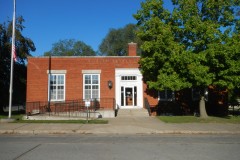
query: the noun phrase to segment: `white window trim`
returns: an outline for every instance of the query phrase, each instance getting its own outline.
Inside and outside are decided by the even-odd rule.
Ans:
[[[64,74],[58,74],[52,73],[50,74],[49,72],[48,77],[48,98],[49,102],[58,102],[65,101],[66,93],[66,75]],[[65,76],[64,77],[64,94],[63,99],[54,99],[56,100],[51,99],[50,88],[51,84],[50,86],[50,76],[53,75],[58,75],[56,76],[61,75]]]
[[[98,71],[98,73],[94,72],[93,73],[89,72],[85,73],[81,72],[83,73],[83,100],[86,101],[84,100],[89,101],[89,99],[85,99],[85,75],[92,75],[90,76],[94,75],[98,75],[98,83],[99,81],[98,85],[98,89],[99,87],[98,92],[99,98],[98,96],[98,101],[100,101],[100,96],[101,98],[100,93],[100,88],[101,80],[100,82],[101,78],[101,73],[100,75],[101,71],[100,70],[100,74]],[[91,89],[91,97],[92,95],[92,88]],[[90,101],[95,99],[91,98]],[[90,85],[92,86],[92,84]]]
[[[101,70],[82,70],[82,74],[101,74]]]
[[[68,72],[65,70],[47,70],[47,74],[66,74]]]

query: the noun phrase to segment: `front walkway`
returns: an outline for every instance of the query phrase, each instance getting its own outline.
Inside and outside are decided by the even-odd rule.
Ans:
[[[240,134],[240,124],[227,124],[205,123],[194,123],[174,124],[170,124],[162,122],[155,117],[130,117],[125,116],[125,117],[110,118],[108,124],[44,124],[24,123],[26,124],[20,123],[0,123],[0,134],[77,134],[75,135],[84,134],[108,134],[112,135],[117,134]]]

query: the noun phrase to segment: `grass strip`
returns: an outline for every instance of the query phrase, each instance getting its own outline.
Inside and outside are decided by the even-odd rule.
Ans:
[[[207,118],[203,118],[192,116],[158,116],[158,118],[162,121],[166,123],[227,123],[240,124],[240,116],[235,116],[219,117],[214,117],[210,116]]]
[[[14,122],[12,123],[57,123],[72,124],[108,124],[108,120],[101,120],[97,119],[99,120],[87,120],[89,121],[85,120],[17,120]]]
[[[11,118],[16,120],[12,123],[62,123],[67,124],[65,123],[74,124],[108,124],[108,120],[98,119],[90,120],[86,121],[88,120],[24,120],[21,118],[25,115],[18,114],[20,115],[12,115]],[[8,115],[0,115],[0,119],[7,119],[8,117]]]
[[[15,115],[11,115],[11,118],[14,119],[22,119],[23,115],[19,114]],[[7,119],[8,117],[8,115],[0,115],[0,119]]]

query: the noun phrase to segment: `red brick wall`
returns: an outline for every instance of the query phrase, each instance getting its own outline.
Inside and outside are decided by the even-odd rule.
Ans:
[[[28,57],[27,78],[27,102],[42,101],[48,101],[48,77],[47,70],[51,69],[52,70],[66,70],[66,94],[65,100],[72,100],[83,99],[83,77],[82,70],[101,70],[100,79],[100,98],[115,98],[115,68],[139,68],[138,60],[139,62],[139,57],[52,57],[51,60],[47,57],[33,58],[35,57]],[[146,91],[147,86],[144,84],[144,97],[148,97],[150,105],[154,105],[157,104],[157,99]],[[107,83],[110,79],[113,83],[113,88],[109,90]]]
[[[151,115],[157,115],[156,110],[157,108],[156,107],[158,103],[158,95],[157,91],[148,89],[147,85],[148,84],[144,83],[143,84],[144,95],[143,93],[145,99],[146,97],[149,103],[151,108],[150,107],[151,111]]]
[[[28,58],[27,77],[27,102],[38,101],[47,101],[48,91],[48,77],[47,73],[48,67],[48,59],[46,58]]]
[[[137,56],[137,43],[136,43],[130,42],[132,43],[128,43],[128,56]]]
[[[107,81],[110,80],[114,83],[115,77],[115,68],[138,68],[138,62],[139,58],[99,58],[95,57],[87,58],[72,58],[74,57],[66,58],[55,58],[51,57],[51,70],[67,70],[66,77],[66,100],[79,99],[83,98],[82,91],[83,93],[83,77],[82,70],[101,70],[100,78],[101,94],[100,92],[101,98],[105,98],[105,97],[109,98],[114,96],[114,88],[108,89],[107,85]],[[47,71],[49,68],[49,58],[45,57],[41,58],[28,58],[28,66],[27,89],[27,101],[47,101],[48,82],[48,78]]]

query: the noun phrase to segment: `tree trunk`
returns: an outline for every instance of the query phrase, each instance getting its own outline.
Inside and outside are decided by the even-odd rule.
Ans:
[[[200,112],[200,117],[203,118],[208,118],[208,116],[206,110],[204,96],[202,96],[200,100],[199,106]]]

